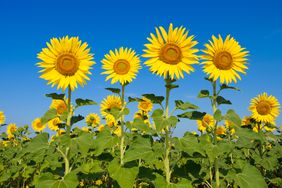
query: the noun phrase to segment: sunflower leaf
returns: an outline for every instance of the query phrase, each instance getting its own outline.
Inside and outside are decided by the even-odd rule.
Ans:
[[[41,123],[44,125],[45,124],[52,119],[56,118],[57,117],[57,113],[56,109],[52,109],[54,108],[50,109],[42,116],[44,117],[41,117]]]
[[[176,109],[182,110],[193,109],[198,109],[199,107],[195,105],[188,102],[185,102],[185,103],[181,100],[175,100],[175,103]]]
[[[90,105],[96,105],[98,104],[94,101],[89,99],[83,99],[80,98],[76,99],[76,108],[83,106]]]
[[[133,98],[132,97],[128,97],[129,104],[131,102],[138,102],[143,101],[143,100],[137,97]]]
[[[226,116],[225,114],[225,119],[229,121],[233,124],[234,124],[239,127],[241,126],[241,120],[238,114],[236,114],[234,110],[228,110]]]
[[[231,105],[232,104],[231,101],[227,100],[223,97],[222,96],[218,96],[216,99],[216,101],[218,105],[225,104]]]
[[[143,96],[152,101],[152,103],[157,104],[161,104],[164,99],[164,97],[162,96],[157,96],[153,94],[144,94],[141,96]]]
[[[49,93],[51,94],[46,94],[45,96],[50,98],[60,100],[64,100],[65,94]]]
[[[177,115],[177,117],[182,118],[187,118],[193,120],[202,120],[203,116],[207,115],[206,114],[205,112],[193,111],[189,112],[186,112],[182,114]]]
[[[121,90],[118,88],[104,88],[107,90],[111,91],[111,92],[116,94],[120,94]]]
[[[225,84],[223,84],[220,86],[220,90],[229,89],[233,90],[240,91],[240,89],[235,87],[229,86]]]
[[[201,90],[199,94],[198,93],[198,98],[205,98],[210,97],[209,91],[207,90]]]
[[[84,117],[80,115],[76,116],[72,116],[71,119],[71,125],[72,125],[84,119]]]

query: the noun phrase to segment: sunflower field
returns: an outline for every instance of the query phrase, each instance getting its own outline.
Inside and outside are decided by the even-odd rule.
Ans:
[[[77,37],[52,38],[37,55],[40,78],[46,80],[52,87],[57,86],[58,93],[45,94],[52,101],[48,110],[29,125],[19,126],[5,121],[5,112],[0,111],[0,123],[2,131],[0,141],[0,187],[31,188],[74,188],[78,187],[131,188],[234,188],[282,188],[282,139],[281,130],[275,122],[280,112],[280,105],[276,97],[266,93],[259,94],[250,100],[249,115],[241,118],[232,108],[223,114],[221,110],[222,105],[231,105],[231,99],[224,98],[224,90],[240,91],[235,85],[248,70],[248,52],[230,34],[224,38],[220,35],[214,36],[199,50],[196,46],[198,42],[184,27],[174,27],[171,23],[168,28],[158,27],[148,37],[148,43],[144,45],[142,57],[147,61],[141,63],[153,73],[163,78],[163,97],[149,92],[137,97],[125,97],[127,86],[133,82],[141,68],[140,56],[132,48],[122,47],[109,51],[101,61],[103,70],[102,75],[106,75],[106,81],[110,80],[111,84],[121,84],[118,88],[111,87],[105,88],[109,94],[99,103],[94,99],[72,98],[72,94],[77,89],[78,85],[83,86],[90,80],[91,69],[95,66],[94,58],[87,43],[82,41]],[[170,101],[170,94],[182,86],[177,85],[177,80],[184,79],[194,71],[195,66],[201,66],[206,76],[203,80],[210,83],[210,90],[199,90],[198,100],[208,100],[212,104],[203,109],[187,101],[178,100]],[[183,137],[174,137],[173,131],[184,118],[197,122],[199,132],[186,132]],[[76,110],[89,105],[98,105],[101,114],[91,113],[84,116],[77,114]],[[137,112],[132,112],[127,105],[132,103],[139,107]],[[87,123],[86,127],[81,127],[79,123]],[[207,114],[208,109],[212,109],[213,114]],[[133,120],[127,115],[134,115]]]

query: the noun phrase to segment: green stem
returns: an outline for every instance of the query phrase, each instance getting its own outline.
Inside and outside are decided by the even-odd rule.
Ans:
[[[169,185],[170,183],[171,176],[170,163],[169,158],[171,146],[170,139],[170,128],[168,124],[165,131],[165,151],[164,166],[166,178],[166,181]],[[168,118],[169,114],[169,103],[170,91],[171,89],[169,87],[170,81],[168,77],[165,81],[166,81],[166,94],[165,111],[165,117]]]
[[[69,161],[67,157],[69,151],[69,147],[66,148],[66,153],[62,152],[62,150],[60,150],[59,146],[57,149],[61,154],[65,162],[65,171],[64,176],[66,176],[70,171],[70,166]]]
[[[121,132],[120,147],[120,164],[123,165],[124,165],[124,161],[123,161],[125,149],[124,144],[124,115],[122,115],[121,118]],[[122,109],[124,108],[124,104],[125,102],[124,100],[125,96],[124,98],[125,92],[125,85],[122,85],[121,95],[122,105]]]
[[[72,115],[71,104],[71,89],[69,85],[68,90],[68,103],[67,101],[68,105],[67,103],[68,110],[67,123],[66,130],[66,134],[69,135],[70,135],[71,127],[71,119]]]
[[[217,110],[217,101],[216,103],[217,96],[216,87],[217,89],[216,85],[216,81],[214,81],[213,84],[213,90],[212,103],[213,113],[214,115]],[[219,188],[220,186],[219,170],[218,163],[218,158],[215,158],[214,164],[215,172],[216,188]],[[215,123],[214,129],[213,142],[215,146],[217,143],[217,134],[216,136],[217,126],[218,122],[216,120]]]

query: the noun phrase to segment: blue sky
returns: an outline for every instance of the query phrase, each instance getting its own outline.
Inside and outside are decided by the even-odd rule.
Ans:
[[[116,87],[105,81],[105,76],[101,74],[101,59],[110,50],[121,46],[130,47],[136,50],[138,54],[142,54],[143,45],[150,32],[154,32],[154,27],[162,25],[167,28],[170,22],[177,26],[185,25],[200,43],[196,46],[201,49],[203,45],[214,34],[220,34],[224,36],[230,34],[250,51],[249,62],[249,71],[236,86],[240,88],[242,92],[226,91],[223,95],[233,102],[233,106],[226,106],[222,109],[234,108],[241,116],[250,114],[248,107],[251,98],[264,91],[275,96],[282,103],[281,71],[282,67],[282,1],[245,1],[241,0],[235,1],[187,1],[183,0],[165,1],[151,1],[147,0],[137,1],[91,1],[82,0],[78,1],[54,0],[29,1],[1,0],[0,5],[1,40],[0,45],[0,89],[0,110],[4,111],[7,117],[7,123],[28,124],[35,118],[42,116],[52,102],[43,94],[57,91],[46,85],[46,81],[39,79],[38,69],[35,65],[38,60],[36,56],[52,37],[73,36],[79,36],[82,41],[88,42],[97,63],[92,72],[91,81],[83,88],[77,89],[74,93],[74,97],[89,98],[99,102],[109,93],[102,88],[109,87]],[[209,100],[195,98],[201,89],[210,89],[209,83],[203,79],[204,75],[200,66],[196,66],[196,71],[190,75],[186,75],[184,79],[177,82],[181,87],[173,91],[171,101],[178,99],[191,102],[200,106],[202,111],[211,112]],[[164,83],[162,79],[150,73],[144,65],[136,80],[126,88],[127,95],[139,96],[145,93],[154,93],[158,95],[164,95]],[[182,135],[185,130],[196,130],[196,122],[182,121],[175,131],[175,135]],[[99,106],[91,106],[77,112],[84,115],[90,112],[99,112]],[[277,121],[278,126],[282,124],[281,115]],[[135,109],[136,104],[131,106],[132,114]]]

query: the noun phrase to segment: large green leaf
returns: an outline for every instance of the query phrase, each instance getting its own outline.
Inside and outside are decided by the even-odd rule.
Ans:
[[[45,173],[41,175],[35,186],[35,188],[75,188],[78,186],[79,182],[75,173],[70,172],[65,176],[63,178],[57,179],[50,173]]]
[[[96,105],[98,104],[94,101],[89,99],[83,99],[80,98],[76,99],[76,109],[78,107],[90,105]]]
[[[228,105],[232,104],[231,101],[227,100],[223,97],[222,96],[218,96],[216,99],[217,104],[219,105],[224,104],[228,104]]]
[[[225,119],[229,121],[233,124],[239,127],[241,126],[241,120],[238,114],[236,114],[234,110],[228,110],[226,116],[225,114]]]
[[[113,136],[110,131],[111,130],[106,129],[104,130],[98,134],[96,140],[95,138],[94,146],[95,152],[93,152],[97,155],[100,155],[104,150],[108,148],[112,148],[114,145],[118,143],[118,137]]]
[[[185,102],[185,103],[181,100],[177,100],[176,99],[175,104],[176,109],[184,110],[191,109],[198,109],[199,107],[195,105],[188,102]]]
[[[185,118],[193,120],[202,120],[202,119],[205,115],[207,113],[203,112],[196,111],[192,111],[190,112],[186,112],[182,114],[177,115],[177,117],[181,118]]]
[[[56,109],[52,109],[54,108],[50,109],[42,116],[44,117],[41,117],[41,123],[44,125],[45,124],[52,119],[56,118],[57,117],[57,113]]]
[[[162,96],[157,96],[153,94],[145,94],[141,95],[152,101],[152,103],[161,104],[164,99],[164,97]]]

